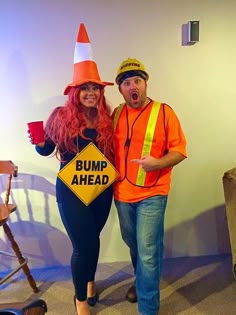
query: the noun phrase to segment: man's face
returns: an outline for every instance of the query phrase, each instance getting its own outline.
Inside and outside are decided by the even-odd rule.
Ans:
[[[147,84],[145,80],[139,76],[134,76],[126,79],[120,84],[119,89],[120,92],[124,98],[127,105],[135,109],[135,108],[139,108],[145,104],[146,99],[147,95],[146,92],[147,88]]]

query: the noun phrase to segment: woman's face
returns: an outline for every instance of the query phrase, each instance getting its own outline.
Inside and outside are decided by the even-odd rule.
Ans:
[[[93,83],[85,83],[80,86],[80,96],[79,96],[81,104],[86,107],[91,108],[97,107],[100,98],[101,92],[101,86],[97,84]]]

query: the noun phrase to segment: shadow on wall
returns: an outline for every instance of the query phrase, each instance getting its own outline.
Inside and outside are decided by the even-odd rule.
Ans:
[[[30,262],[34,265],[42,267],[43,266],[52,266],[69,265],[69,262],[71,254],[71,245],[66,234],[54,226],[53,217],[57,217],[59,216],[56,203],[54,209],[50,209],[49,199],[52,195],[55,199],[55,186],[43,177],[41,176],[21,173],[18,177],[18,180],[12,183],[12,189],[17,192],[18,189],[23,191],[26,202],[26,208],[19,206],[14,215],[16,219],[10,218],[8,222],[19,245],[22,252],[29,256]],[[40,197],[40,201],[44,201],[44,205],[34,205],[30,197],[31,191],[44,194]],[[4,248],[4,246],[9,246],[8,242],[6,244],[0,239],[0,248]],[[11,199],[17,204],[13,194],[12,193]],[[42,208],[45,213],[37,213],[39,210],[42,212]],[[1,186],[0,184],[0,192],[2,192]],[[5,249],[10,251],[9,247]]]
[[[229,236],[226,213],[224,204],[205,211],[191,220],[180,223],[182,224],[177,225],[172,228],[165,231],[165,258],[172,257],[197,256],[196,252],[203,252],[203,255],[210,255],[231,253],[231,250]],[[173,251],[174,248],[179,248],[179,252]],[[178,243],[178,246],[174,245]],[[180,244],[183,244],[182,248]],[[211,248],[211,253],[209,248]]]
[[[12,183],[16,198],[17,193],[24,194],[26,208],[20,205],[17,210],[9,221],[9,224],[21,248],[22,252],[29,256],[32,265],[38,268],[54,266],[69,265],[71,253],[71,245],[60,220],[55,199],[55,185],[50,182],[42,176],[21,173],[18,178],[21,180]],[[199,215],[194,219],[187,221],[166,230],[165,235],[165,258],[172,257],[197,256],[195,254],[203,251],[204,255],[231,253],[227,223],[224,204],[211,209]],[[0,240],[0,248],[4,249],[8,244]],[[49,204],[52,196],[53,207]],[[3,192],[1,183],[0,179],[0,192]],[[39,201],[37,201],[38,193],[41,193]],[[108,234],[112,234],[112,229],[109,229]],[[32,192],[36,194],[32,197]],[[12,197],[14,202],[14,194]],[[44,201],[44,204],[39,204]],[[121,246],[124,246],[123,241]]]

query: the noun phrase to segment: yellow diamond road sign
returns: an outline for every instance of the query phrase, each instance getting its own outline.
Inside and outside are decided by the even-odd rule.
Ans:
[[[93,200],[115,181],[118,176],[118,172],[115,168],[110,162],[95,145],[91,142],[79,153],[65,166],[59,171],[58,176],[77,196],[85,205],[89,205]]]

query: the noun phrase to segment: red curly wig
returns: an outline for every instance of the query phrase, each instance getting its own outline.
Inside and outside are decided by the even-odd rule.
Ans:
[[[52,140],[56,145],[56,150],[54,154],[59,160],[63,160],[64,153],[76,153],[81,150],[77,146],[75,140],[77,136],[87,139],[82,132],[87,128],[87,120],[84,113],[83,106],[79,101],[80,89],[79,87],[72,87],[68,95],[68,99],[64,106],[57,107],[53,110],[46,123],[45,128],[46,137]],[[97,136],[96,140],[98,147],[109,160],[113,163],[113,122],[111,116],[111,110],[105,99],[103,87],[101,87],[101,93],[97,109],[92,109],[96,111],[96,116],[94,128],[97,130]]]

